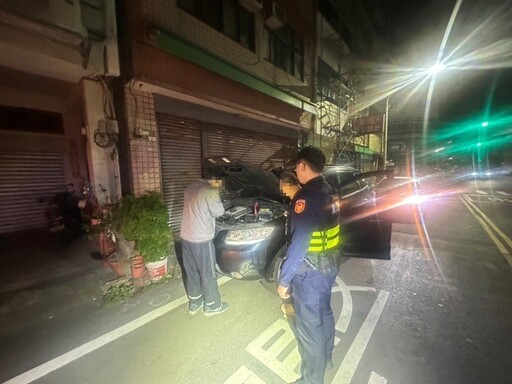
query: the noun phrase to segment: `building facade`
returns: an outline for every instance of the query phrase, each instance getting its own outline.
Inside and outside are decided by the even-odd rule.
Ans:
[[[37,1],[18,1],[0,0],[0,75],[2,79],[0,92],[0,234],[45,226],[45,212],[49,201],[56,193],[65,191],[65,185],[72,182],[77,190],[87,181],[97,189],[100,184],[105,192],[97,197],[101,200],[116,200],[120,193],[117,158],[112,154],[114,147],[102,148],[95,143],[95,133],[104,129],[107,120],[114,120],[113,111],[110,107],[108,82],[119,74],[116,20],[114,2],[105,0]]]
[[[121,132],[124,191],[138,194],[148,190],[162,192],[169,209],[173,231],[179,229],[184,188],[202,175],[202,159],[215,156],[238,159],[269,169],[292,163],[303,131],[311,131],[316,123],[315,92],[316,50],[316,10],[314,1],[263,1],[148,0],[127,2],[117,9],[122,41],[122,81],[116,89],[116,96],[122,95],[118,111],[122,109],[124,122],[120,124]]]
[[[357,2],[341,1],[319,0],[317,14],[317,96],[316,101],[318,116],[314,134],[309,136],[309,141],[323,149],[331,164],[348,165],[364,171],[376,169],[378,162],[374,159],[382,153],[383,123],[378,132],[365,132],[355,127],[362,117],[369,115],[368,107],[358,111],[357,106],[365,94],[364,70],[362,65],[358,66],[357,62],[363,62],[371,57],[373,35],[363,8]]]

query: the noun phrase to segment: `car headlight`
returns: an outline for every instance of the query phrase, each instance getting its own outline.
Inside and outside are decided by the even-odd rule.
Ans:
[[[259,242],[270,236],[274,228],[272,227],[259,227],[257,228],[252,228],[237,230],[230,230],[226,237],[226,244],[251,244]]]
[[[406,204],[417,205],[422,203],[427,199],[423,196],[417,195],[413,195],[409,197],[405,199],[404,199],[403,203]]]

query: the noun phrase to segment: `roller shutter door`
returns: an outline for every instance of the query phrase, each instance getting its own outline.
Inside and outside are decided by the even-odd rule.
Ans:
[[[294,160],[296,152],[297,140],[239,129],[208,124],[206,124],[206,154],[208,157],[219,156],[223,156],[234,159],[238,159],[263,168],[268,170],[282,166]]]
[[[173,233],[178,233],[180,229],[181,220],[183,212],[183,197],[185,188],[195,180],[199,179],[202,175],[201,166],[201,136],[200,123],[196,121],[168,115],[164,114],[157,114],[159,130],[160,151],[162,171],[163,195],[170,217],[170,223]]]
[[[65,187],[63,157],[62,153],[16,152],[0,152],[0,234],[35,228],[41,228],[47,226],[45,214],[49,201],[56,193],[64,191]]]

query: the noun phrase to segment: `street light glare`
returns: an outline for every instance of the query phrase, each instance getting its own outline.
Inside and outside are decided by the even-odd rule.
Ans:
[[[483,127],[487,127],[489,124],[489,122],[487,121],[485,121],[481,123],[482,128]]]
[[[445,66],[441,63],[437,63],[427,68],[427,71],[428,75],[433,76],[437,75],[445,69]]]

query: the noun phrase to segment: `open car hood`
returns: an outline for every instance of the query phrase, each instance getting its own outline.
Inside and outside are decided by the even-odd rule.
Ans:
[[[206,178],[214,177],[224,179],[224,193],[234,197],[244,198],[261,197],[281,202],[283,201],[279,188],[279,181],[276,176],[261,168],[238,160],[234,160],[224,157],[210,157],[203,160],[203,171]]]

